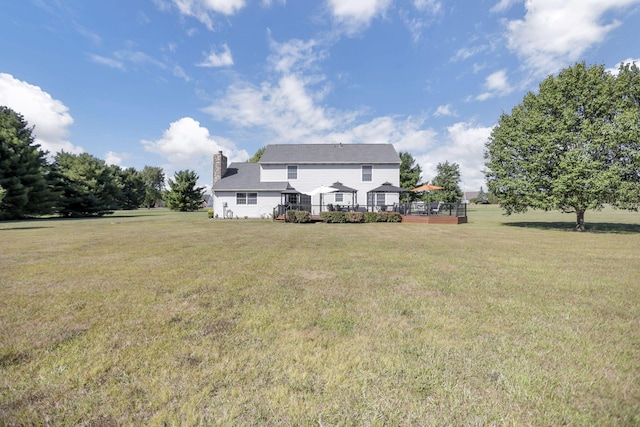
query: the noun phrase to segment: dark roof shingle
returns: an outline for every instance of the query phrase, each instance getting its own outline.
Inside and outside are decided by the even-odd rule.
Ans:
[[[279,144],[267,145],[259,163],[266,164],[401,164],[400,158],[392,144],[343,144],[337,143],[335,144]]]
[[[249,162],[245,163],[239,162],[229,164],[226,174],[220,180],[213,185],[213,189],[219,191],[250,190],[266,190],[281,191],[287,188],[289,182],[260,182],[260,164]]]

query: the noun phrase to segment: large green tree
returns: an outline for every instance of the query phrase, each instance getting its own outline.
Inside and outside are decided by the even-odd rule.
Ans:
[[[54,207],[56,196],[54,191],[45,152],[41,151],[39,145],[34,142],[33,130],[20,114],[7,107],[0,106],[0,185],[6,192],[4,197],[0,203],[0,219],[15,219],[51,213]]]
[[[402,188],[409,189],[415,188],[419,182],[422,171],[420,165],[415,165],[415,160],[411,154],[407,152],[400,152],[399,156],[401,160],[400,171],[400,185]],[[417,197],[416,193],[410,192],[402,196],[405,197],[415,198]]]
[[[119,180],[119,185],[121,189],[120,196],[117,204],[119,209],[131,210],[139,208],[144,202],[145,194],[145,184],[140,172],[138,172],[135,168],[131,167],[124,169],[117,166],[111,166],[113,175]]]
[[[56,155],[53,167],[58,178],[63,192],[60,202],[59,214],[66,217],[91,216],[101,216],[109,213],[118,208],[118,201],[121,197],[121,189],[119,182],[112,169],[102,160],[87,153],[77,155],[62,151]]]
[[[204,194],[204,187],[196,187],[198,176],[194,171],[186,170],[175,172],[173,180],[169,179],[169,190],[165,196],[165,200],[169,208],[173,210],[186,211],[194,211],[200,209]]]
[[[450,163],[446,161],[438,164],[436,168],[437,175],[433,179],[431,183],[432,185],[444,187],[442,189],[435,192],[439,201],[448,202],[458,202],[463,198],[463,193],[459,185],[461,180],[461,175],[458,163]]]
[[[529,92],[510,114],[503,114],[487,142],[485,156],[488,170],[486,174],[489,190],[498,200],[506,214],[525,212],[528,208],[559,211],[576,214],[576,230],[584,230],[586,210],[601,210],[606,203],[618,208],[637,210],[640,199],[640,71],[636,65],[623,65],[614,76],[601,65],[587,67],[585,63],[578,63],[542,81],[537,93]]]
[[[162,195],[165,185],[165,175],[163,170],[161,167],[145,166],[140,173],[142,179],[144,183],[145,192],[144,199],[144,205],[148,208],[154,207],[159,200],[162,200]]]

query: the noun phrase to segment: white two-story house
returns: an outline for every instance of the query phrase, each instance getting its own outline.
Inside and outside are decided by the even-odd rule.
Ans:
[[[399,187],[401,159],[392,144],[277,144],[266,146],[260,161],[256,163],[232,163],[228,165],[226,157],[220,152],[214,156],[213,178],[213,209],[218,217],[269,217],[278,205],[302,206],[314,215],[333,206],[344,205],[363,211],[382,206],[389,206],[399,202],[399,193],[386,190]],[[326,192],[317,192],[321,186],[333,187]]]

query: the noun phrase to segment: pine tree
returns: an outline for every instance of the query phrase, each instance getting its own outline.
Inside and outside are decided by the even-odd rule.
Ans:
[[[0,204],[0,219],[16,219],[52,213],[57,196],[53,188],[45,152],[41,151],[39,144],[35,143],[33,131],[21,115],[7,107],[0,106],[0,185],[6,192]]]
[[[169,208],[173,210],[186,211],[194,211],[200,208],[203,197],[203,193],[204,187],[195,187],[199,176],[193,171],[183,170],[175,173],[174,176],[175,180],[169,180],[169,184],[170,190],[167,192],[165,200]]]
[[[64,152],[57,153],[54,164],[54,170],[62,185],[63,193],[60,204],[59,213],[63,216],[71,217],[84,216],[101,216],[112,212],[118,208],[118,201],[121,194],[121,189],[118,181],[104,161],[86,153],[77,155]]]

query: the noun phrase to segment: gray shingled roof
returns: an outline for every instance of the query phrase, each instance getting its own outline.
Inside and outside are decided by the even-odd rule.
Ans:
[[[262,191],[282,191],[286,190],[288,186],[288,182],[260,182],[260,164],[248,162],[246,163],[237,163],[232,163],[228,166],[226,174],[213,186],[213,191],[231,191],[242,190],[247,191],[251,190]]]
[[[392,144],[342,144],[336,143],[334,144],[279,144],[267,145],[259,163],[266,164],[401,164],[400,158]]]

